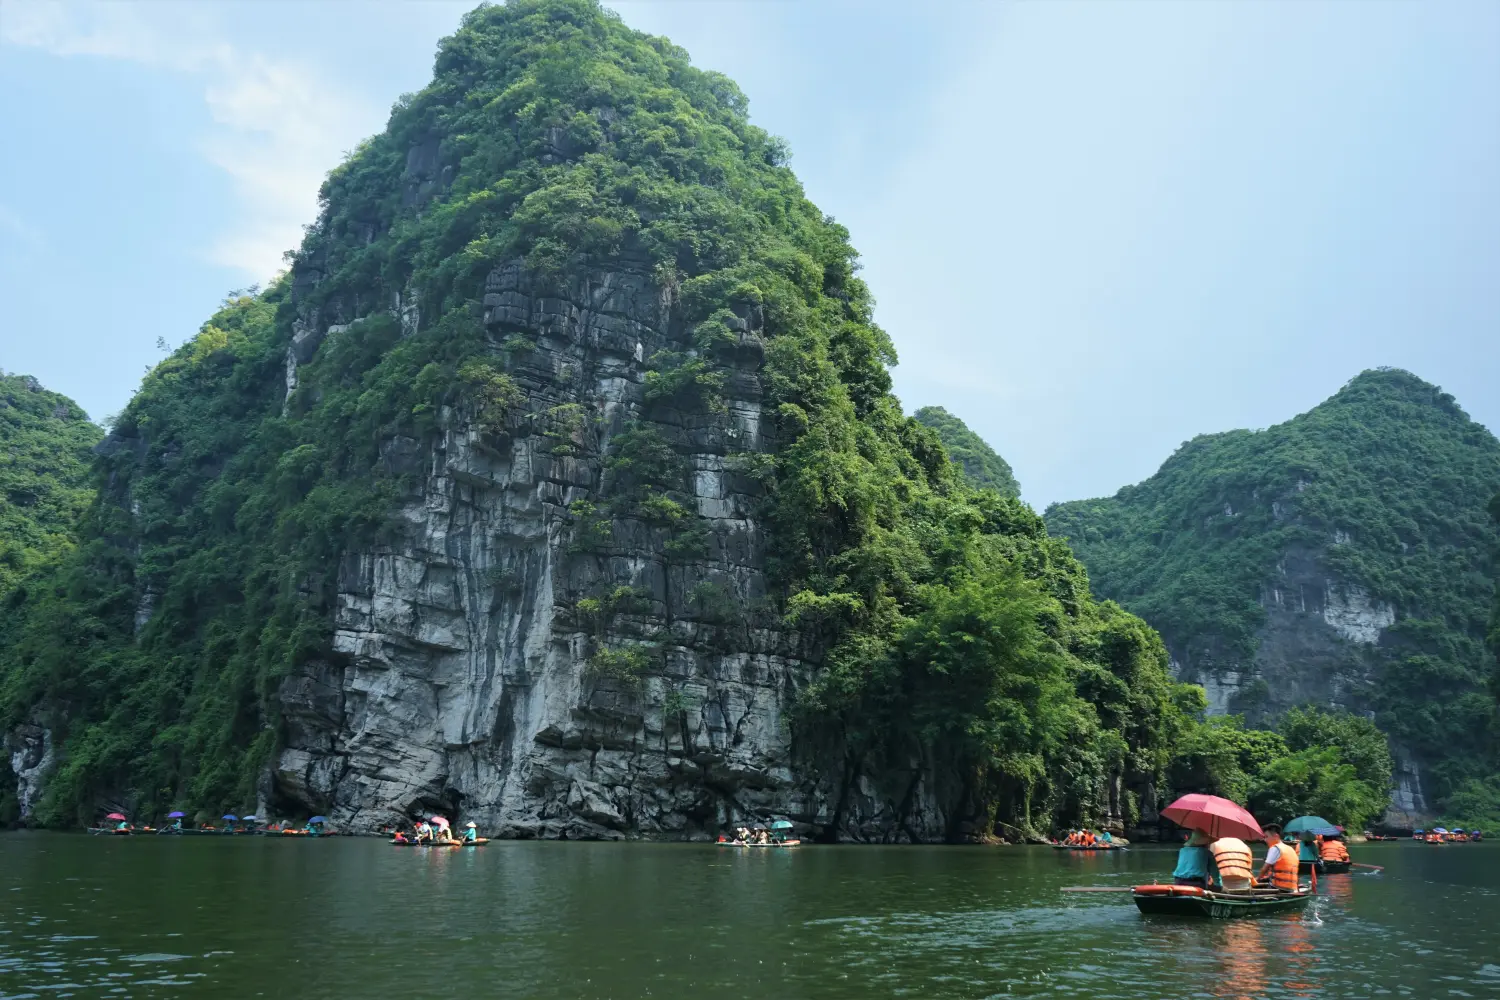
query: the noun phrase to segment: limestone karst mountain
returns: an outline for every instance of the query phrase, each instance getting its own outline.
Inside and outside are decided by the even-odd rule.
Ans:
[[[1179,720],[1160,640],[1134,616],[1092,600],[1077,561],[1017,499],[968,487],[931,431],[902,413],[890,390],[891,343],[877,325],[845,231],[805,199],[780,142],[749,123],[743,94],[664,39],[639,34],[589,0],[519,0],[476,9],[438,49],[431,85],[397,102],[388,125],[327,178],[320,212],[283,278],[263,292],[233,295],[193,338],[150,374],[99,451],[100,498],[82,525],[78,553],[0,618],[0,724],[42,734],[58,750],[51,771],[28,777],[30,821],[58,825],[87,821],[104,802],[148,816],[176,808],[326,815],[345,829],[367,829],[430,809],[477,820],[491,834],[540,837],[707,836],[735,819],[784,815],[826,839],[959,839],[1082,819],[1119,825],[1150,809]]]
[[[1493,661],[1483,639],[1495,577],[1494,530],[1486,509],[1500,482],[1500,442],[1439,389],[1402,370],[1365,371],[1315,409],[1269,429],[1203,435],[1186,443],[1149,479],[1107,498],[1054,505],[1045,513],[1050,530],[1070,541],[1100,592],[1146,618],[1165,637],[1179,678],[1205,685],[1213,711],[1241,712],[1263,725],[1295,705],[1308,702],[1373,714],[1404,762],[1395,799],[1398,810],[1414,812],[1440,807],[1467,782],[1488,778],[1495,703],[1486,685]]]

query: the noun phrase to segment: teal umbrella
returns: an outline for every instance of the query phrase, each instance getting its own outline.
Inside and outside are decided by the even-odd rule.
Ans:
[[[1320,832],[1324,828],[1331,827],[1335,825],[1319,816],[1298,816],[1283,826],[1283,832],[1288,833]]]
[[[779,820],[771,823],[771,830],[788,830],[793,828],[793,825],[790,821]]]

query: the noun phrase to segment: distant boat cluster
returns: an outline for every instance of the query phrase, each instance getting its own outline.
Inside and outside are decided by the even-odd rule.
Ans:
[[[206,823],[191,827],[184,823],[185,814],[178,810],[168,814],[166,823],[156,827],[149,823],[139,826],[132,823],[123,813],[109,813],[102,824],[87,828],[90,834],[122,836],[141,835],[196,836],[262,836],[317,837],[338,835],[336,831],[329,829],[326,816],[314,816],[304,821],[279,821],[263,822],[254,815],[239,817],[228,813],[221,818],[222,825]]]

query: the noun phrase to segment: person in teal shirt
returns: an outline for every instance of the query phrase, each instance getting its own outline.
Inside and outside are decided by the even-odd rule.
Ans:
[[[476,824],[471,821],[466,824],[465,832],[462,839],[467,843],[476,843],[478,839]]]
[[[1108,845],[1112,843],[1112,836],[1107,830],[1102,832],[1099,838],[1101,843]]]
[[[1176,868],[1173,873],[1174,885],[1191,885],[1209,888],[1218,875],[1214,859],[1208,848],[1209,838],[1201,832],[1194,831],[1179,852]]]
[[[1299,862],[1306,863],[1313,863],[1319,860],[1317,852],[1314,848],[1311,835],[1305,832],[1299,835]]]

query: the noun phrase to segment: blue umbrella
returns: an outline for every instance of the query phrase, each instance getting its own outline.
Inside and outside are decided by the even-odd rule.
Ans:
[[[1441,827],[1437,827],[1439,828],[1434,828],[1432,832],[1440,834],[1445,834],[1449,832],[1449,831]]]
[[[223,820],[230,821],[237,821],[238,817],[231,814],[227,814],[221,817]]]
[[[1426,831],[1422,829],[1417,829],[1412,832],[1416,835],[1424,834]]]
[[[1319,816],[1306,815],[1295,818],[1287,823],[1283,828],[1284,833],[1310,833],[1316,830],[1333,827],[1333,824]]]
[[[326,817],[320,815],[318,816],[311,817],[308,821],[309,824],[320,823],[326,822]]]
[[[1310,834],[1320,836],[1327,837],[1338,836],[1343,832],[1337,828],[1332,826],[1316,828],[1304,831]]]
[[[171,819],[183,818],[185,815],[185,813],[181,811],[173,811],[168,814],[168,818]]]
[[[248,815],[242,818],[243,821],[258,821],[258,817],[254,815]]]

